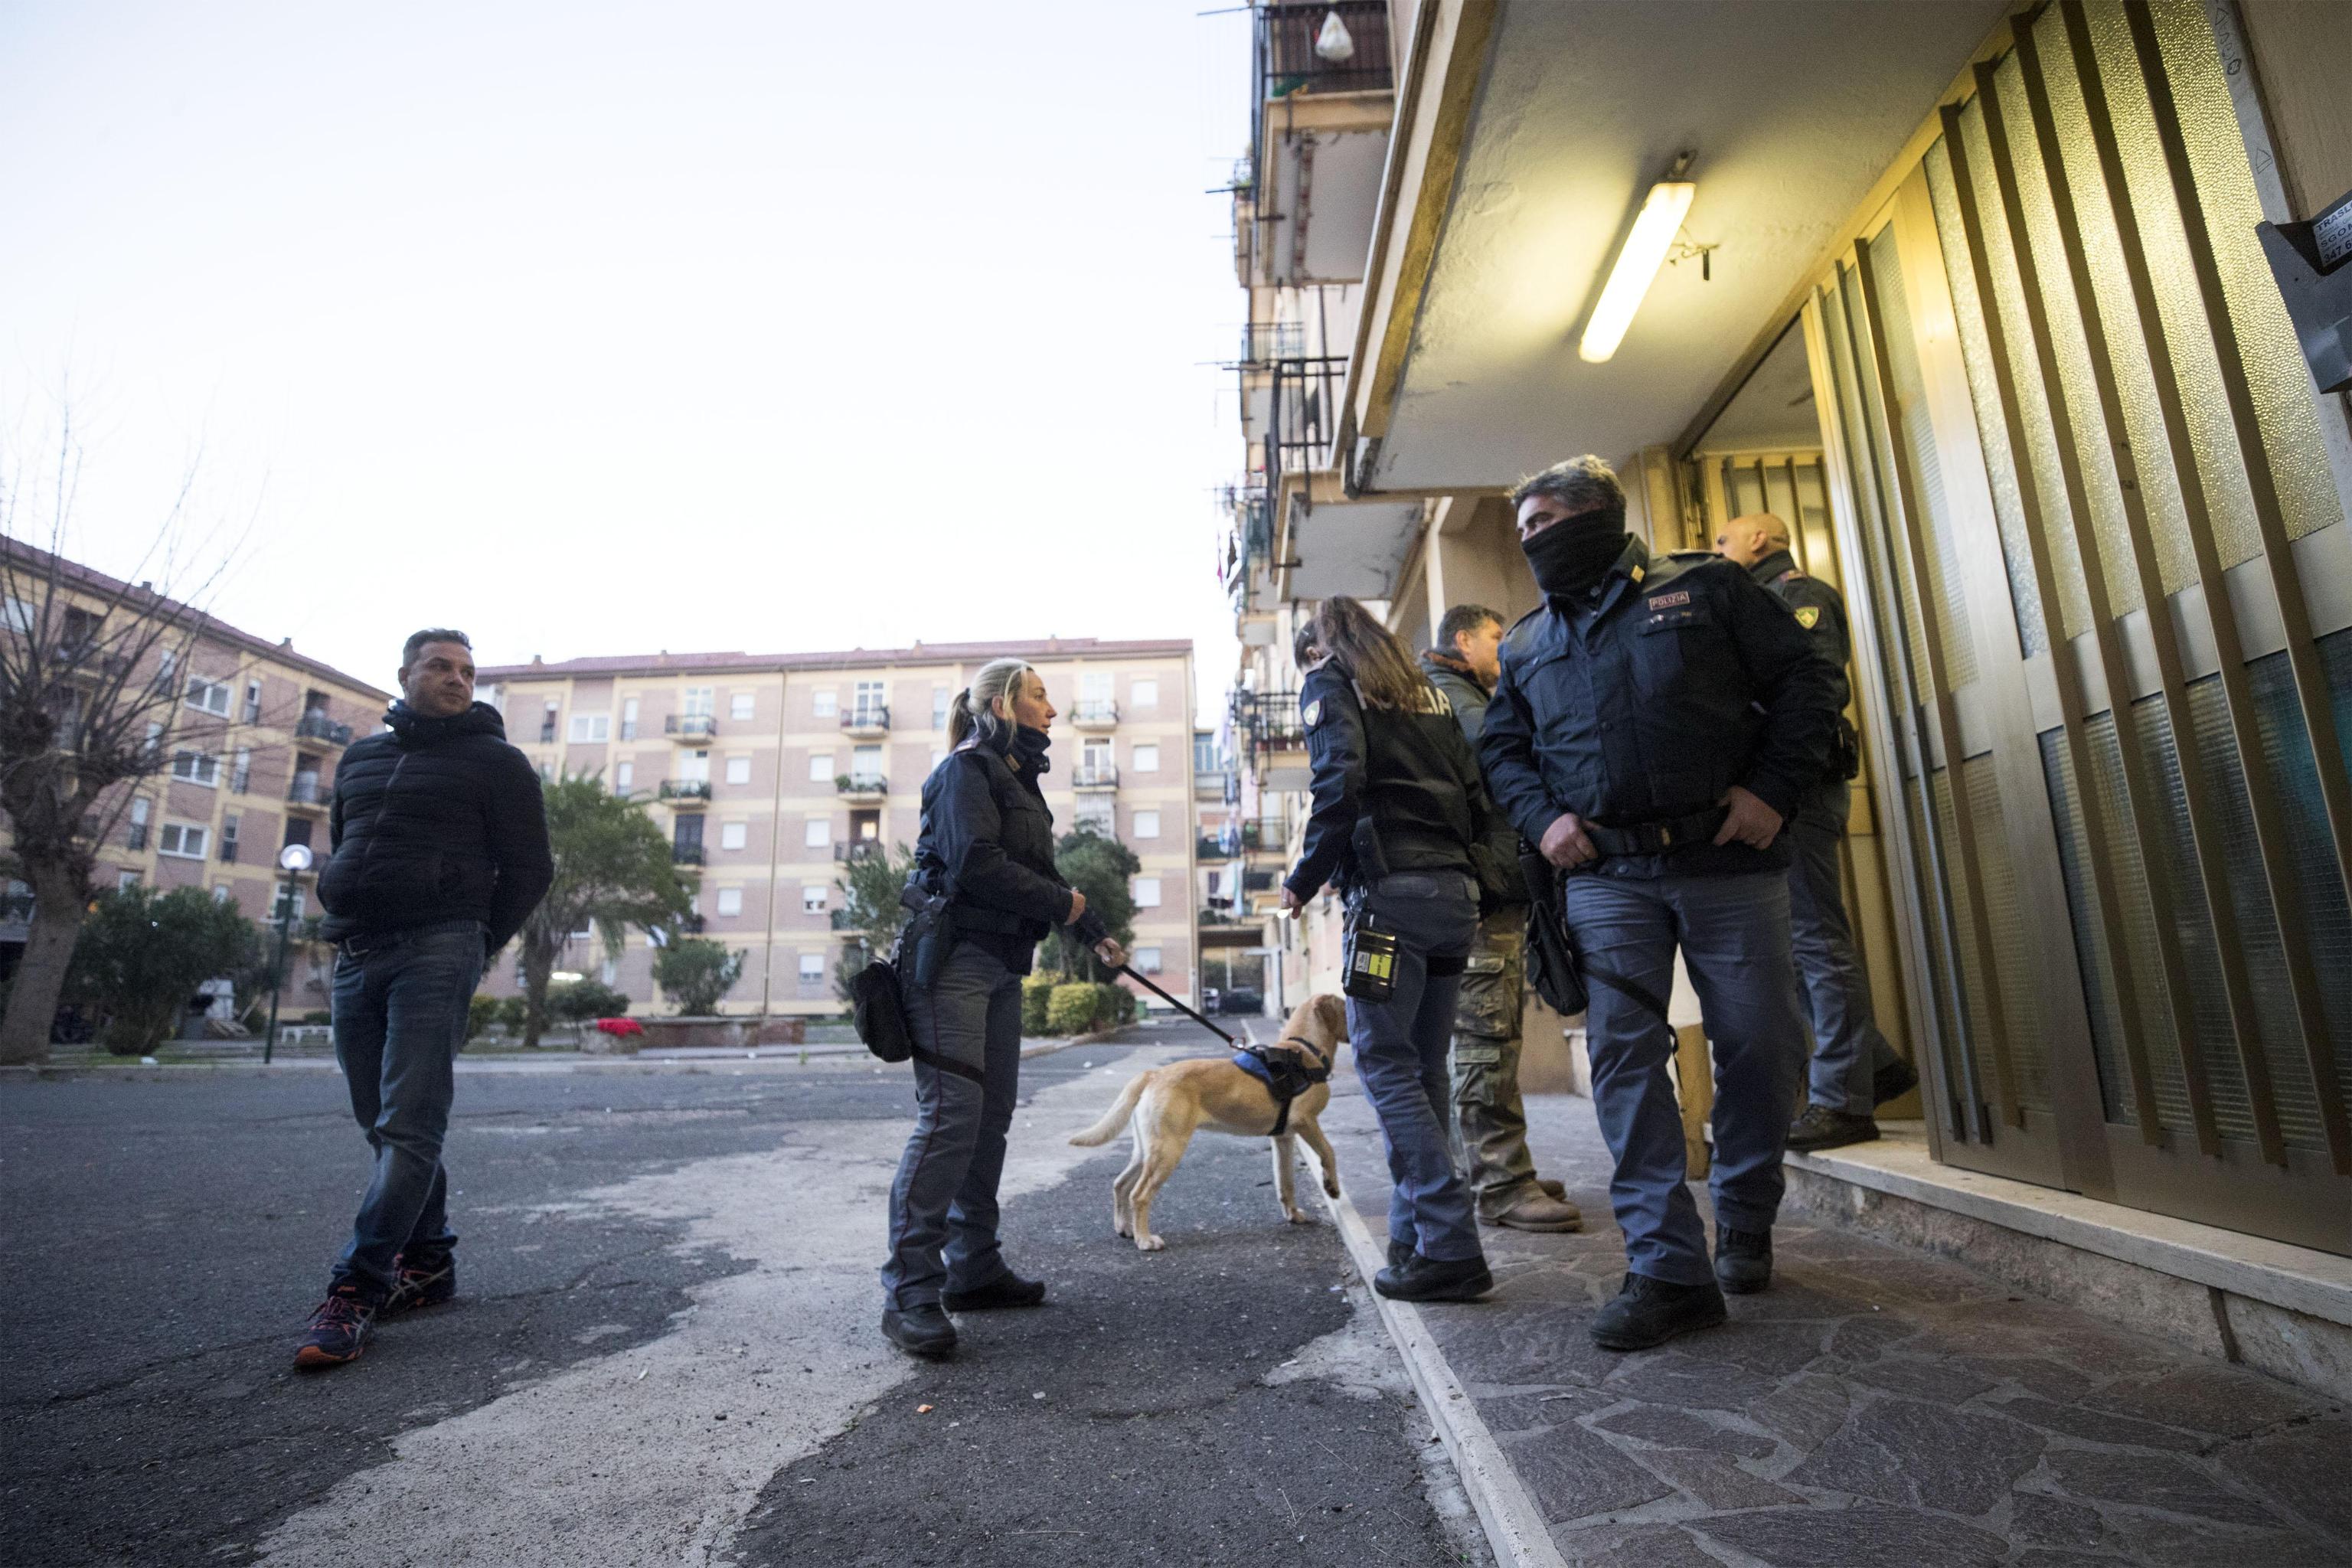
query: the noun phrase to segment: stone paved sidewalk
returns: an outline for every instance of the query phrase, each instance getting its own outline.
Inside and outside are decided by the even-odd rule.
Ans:
[[[2025,1297],[1964,1266],[1834,1229],[1785,1225],[1776,1232],[1777,1279],[1768,1293],[1731,1300],[1732,1323],[1648,1352],[1610,1354],[1586,1338],[1590,1314],[1620,1286],[1623,1253],[1607,1203],[1607,1158],[1587,1100],[1540,1096],[1528,1106],[1538,1167],[1566,1183],[1588,1228],[1570,1237],[1485,1231],[1499,1288],[1485,1303],[1422,1308],[1423,1319],[1570,1563],[1631,1568],[1828,1568],[1832,1565],[2215,1568],[2352,1566],[2352,1411],[2280,1382],[2115,1330],[2080,1310]],[[1368,1104],[1349,1091],[1325,1114],[1349,1193],[1376,1237],[1385,1236],[1386,1170]]]

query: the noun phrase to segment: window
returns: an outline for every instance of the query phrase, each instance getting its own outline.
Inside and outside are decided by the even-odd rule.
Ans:
[[[215,788],[218,779],[218,759],[209,754],[183,751],[175,753],[171,771],[174,779]]]
[[[1157,974],[1162,971],[1162,949],[1157,946],[1143,946],[1135,948],[1130,954],[1130,963],[1139,973]]]
[[[694,749],[679,753],[677,764],[677,781],[683,783],[708,783],[710,777],[709,765],[710,752],[707,749]]]
[[[1081,764],[1083,768],[1108,770],[1113,764],[1113,753],[1110,741],[1104,739],[1087,739],[1082,743]]]
[[[873,783],[882,779],[882,748],[877,745],[859,745],[854,748],[850,773],[854,782]]]
[[[1137,810],[1132,816],[1132,836],[1139,839],[1157,839],[1160,835],[1160,813],[1156,810]]]
[[[835,717],[838,710],[838,689],[819,689],[813,692],[813,711],[815,717],[822,719]]]
[[[117,890],[125,891],[137,888],[141,881],[141,873],[136,870],[123,870],[118,872]]]
[[[937,685],[932,689],[932,728],[942,730],[946,728],[953,693],[946,685]]]
[[[681,714],[687,716],[710,717],[715,714],[715,689],[709,687],[685,688],[682,700]]]
[[[240,824],[240,815],[235,811],[224,815],[218,855],[224,863],[235,863],[238,858],[238,841]]]
[[[602,743],[609,741],[611,719],[608,713],[586,714],[575,713],[570,721],[568,740],[572,743]]]
[[[247,724],[258,722],[262,703],[262,682],[257,679],[247,679],[245,689],[243,719]]]
[[[540,742],[551,742],[556,739],[559,710],[559,702],[553,699],[548,699],[544,704],[539,736]]]
[[[227,717],[233,696],[227,683],[210,680],[191,675],[186,687],[185,700],[187,705],[214,716]]]
[[[1076,829],[1090,831],[1105,837],[1116,837],[1115,807],[1108,796],[1088,795],[1079,798],[1073,816],[1073,823]]]
[[[280,921],[299,921],[305,916],[305,889],[297,884],[289,892],[281,882],[273,900],[269,921],[273,925]]]
[[[803,891],[803,912],[808,913],[824,913],[828,907],[829,889],[822,885],[804,885]]]
[[[634,696],[624,700],[622,711],[621,734],[620,738],[625,741],[637,739],[640,705],[640,700]]]
[[[1211,773],[1222,771],[1218,764],[1214,736],[1207,734],[1196,734],[1193,742],[1193,769],[1196,773]]]
[[[748,784],[751,781],[751,759],[747,756],[730,756],[726,760],[725,781],[730,784]]]
[[[886,683],[878,680],[860,680],[855,683],[854,715],[859,721],[868,722],[887,721],[887,710]]]
[[[1131,689],[1131,701],[1138,710],[1156,710],[1159,701],[1158,682],[1155,679],[1139,679],[1133,682]]]
[[[830,784],[835,776],[833,762],[833,754],[828,752],[811,752],[810,756],[808,775],[810,782]]]
[[[208,837],[208,829],[200,826],[166,822],[162,826],[158,840],[158,853],[172,857],[201,859],[205,857]]]
[[[148,843],[151,804],[146,798],[137,797],[131,802],[129,812],[129,826],[126,837],[126,847],[134,850],[143,849]]]
[[[751,692],[735,692],[730,694],[730,716],[732,721],[751,721],[754,716],[755,695]]]
[[[1138,773],[1156,773],[1159,769],[1160,747],[1155,743],[1139,743],[1133,747],[1133,766]]]
[[[747,847],[747,825],[741,822],[722,823],[720,833],[720,846],[721,849],[740,850]]]
[[[232,773],[231,787],[234,792],[241,794],[249,791],[252,760],[252,749],[240,747],[235,753]]]
[[[1114,691],[1114,676],[1108,672],[1086,672],[1081,676],[1081,703],[1108,705],[1112,701]]]
[[[821,984],[824,976],[824,961],[822,953],[803,952],[799,957],[798,974],[803,984]]]
[[[306,847],[310,846],[312,832],[312,819],[305,816],[289,816],[286,821],[282,845],[299,844]]]
[[[213,896],[216,903],[228,903],[234,899],[234,886],[231,882],[220,881],[215,883],[212,889]]]
[[[739,888],[723,888],[717,891],[716,913],[720,917],[740,916],[742,907],[742,890]]]
[[[159,653],[155,684],[162,690],[168,691],[173,685],[177,671],[179,656],[175,650],[165,648]]]
[[[1137,877],[1132,879],[1132,895],[1135,905],[1139,909],[1159,908],[1161,901],[1161,880],[1155,877]]]
[[[616,764],[614,775],[614,793],[625,795],[632,791],[634,784],[634,763],[625,761]]]
[[[31,633],[38,619],[37,612],[29,602],[11,596],[6,599],[5,611],[5,628],[20,633]]]
[[[826,847],[831,841],[832,827],[830,817],[813,816],[806,819],[804,834],[804,847],[814,848]]]

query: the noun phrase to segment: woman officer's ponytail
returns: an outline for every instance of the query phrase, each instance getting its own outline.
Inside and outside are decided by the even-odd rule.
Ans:
[[[983,743],[992,743],[1011,731],[1013,720],[999,717],[992,709],[995,699],[1003,698],[1008,707],[1019,692],[1021,680],[1033,668],[1019,658],[996,659],[982,667],[971,684],[957,694],[950,706],[948,726],[949,747],[953,751],[975,736]]]

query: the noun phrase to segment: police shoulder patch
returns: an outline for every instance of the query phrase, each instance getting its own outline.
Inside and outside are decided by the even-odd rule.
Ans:
[[[1320,698],[1308,701],[1304,710],[1303,714],[1305,726],[1311,729],[1316,726],[1319,721],[1323,704]]]
[[[1809,605],[1796,607],[1793,612],[1795,618],[1801,627],[1809,631],[1814,629],[1821,618],[1821,606]]]

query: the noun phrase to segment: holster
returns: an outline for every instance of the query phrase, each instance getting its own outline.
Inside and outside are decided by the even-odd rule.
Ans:
[[[1519,857],[1519,867],[1528,897],[1525,962],[1528,982],[1547,1005],[1565,1016],[1585,1012],[1590,999],[1570,931],[1565,923],[1559,870],[1538,853],[1526,850]]]
[[[1828,777],[1837,781],[1852,781],[1857,777],[1861,769],[1861,751],[1858,734],[1853,723],[1843,715],[1839,714],[1836,733],[1832,742],[1831,763]]]
[[[955,941],[954,914],[950,899],[946,893],[933,890],[911,878],[901,895],[901,905],[910,911],[909,919],[900,931],[895,962],[909,984],[927,989],[937,978]]]

